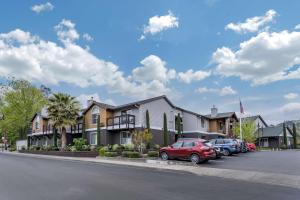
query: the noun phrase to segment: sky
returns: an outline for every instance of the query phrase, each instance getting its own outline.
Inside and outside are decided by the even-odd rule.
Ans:
[[[300,24],[299,1],[291,0],[287,3],[282,1],[253,0],[249,3],[238,0],[186,0],[154,0],[150,1],[130,0],[99,0],[53,1],[31,0],[27,1],[3,0],[0,5],[0,82],[11,76],[30,81],[37,86],[44,83],[55,92],[63,92],[76,96],[83,105],[91,97],[99,101],[116,105],[160,95],[167,95],[176,105],[201,114],[209,114],[213,104],[222,112],[239,111],[239,100],[242,101],[246,116],[260,114],[269,124],[276,124],[286,120],[300,119]]]

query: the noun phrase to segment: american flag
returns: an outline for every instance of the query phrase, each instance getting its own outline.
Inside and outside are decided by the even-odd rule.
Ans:
[[[240,101],[240,113],[243,114],[244,114],[244,110],[241,100]]]

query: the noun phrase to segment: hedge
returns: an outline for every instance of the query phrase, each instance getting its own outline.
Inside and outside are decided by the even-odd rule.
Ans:
[[[147,157],[158,157],[159,156],[159,152],[157,151],[149,151],[147,155],[149,156]]]
[[[122,153],[122,157],[135,158],[140,158],[141,156],[142,155],[138,152],[127,151],[123,151]]]

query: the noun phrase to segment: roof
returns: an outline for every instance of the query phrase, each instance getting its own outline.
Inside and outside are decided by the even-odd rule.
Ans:
[[[117,106],[114,106],[98,102],[94,101],[93,102],[90,106],[89,106],[82,112],[83,114],[91,108],[92,106],[97,105],[101,107],[109,109],[114,111],[124,109],[135,107],[144,104],[157,100],[161,99],[165,99],[169,105],[173,108],[189,113],[199,116],[204,116],[197,113],[181,108],[174,105],[166,96],[167,95],[163,95],[155,97],[154,97],[138,101]]]
[[[237,118],[235,112],[226,112],[224,113],[217,113],[217,116],[213,117],[212,118],[211,114],[207,115],[203,115],[206,117],[210,119],[215,119],[228,118],[234,116]]]
[[[260,115],[256,115],[254,116],[246,117],[242,118],[242,121],[247,120],[254,121],[259,118],[267,128],[268,126],[268,125]]]
[[[262,137],[274,137],[283,136],[283,126],[270,126],[272,127],[267,127],[262,129],[262,131],[260,131],[259,136]],[[292,137],[292,134],[288,128],[286,128],[287,137]]]

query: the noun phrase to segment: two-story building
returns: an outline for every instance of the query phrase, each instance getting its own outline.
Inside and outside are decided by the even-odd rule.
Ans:
[[[77,125],[71,127],[67,127],[67,144],[72,144],[73,138],[82,137],[82,127],[84,122],[85,131],[87,136],[88,143],[92,145],[97,145],[97,117],[100,116],[101,136],[101,142],[103,145],[112,144],[126,144],[132,142],[132,131],[144,129],[146,126],[146,111],[149,111],[151,132],[153,135],[153,144],[163,144],[163,117],[165,112],[167,116],[167,124],[170,143],[175,142],[178,138],[176,122],[179,113],[182,133],[197,132],[201,131],[207,133],[209,123],[207,118],[201,115],[181,108],[176,106],[165,96],[156,97],[130,103],[118,106],[109,105],[91,100],[88,101],[88,106],[80,114]],[[32,120],[32,130],[28,135],[32,145],[53,145],[53,124],[49,118],[45,108],[41,112],[36,114]],[[60,130],[56,130],[58,134]]]
[[[210,132],[222,134],[225,137],[232,137],[233,135],[233,127],[235,123],[239,122],[239,121],[235,113],[236,112],[231,112],[219,113],[217,108],[214,105],[211,109],[211,114],[205,115],[205,117],[209,119],[209,126],[208,131]]]

